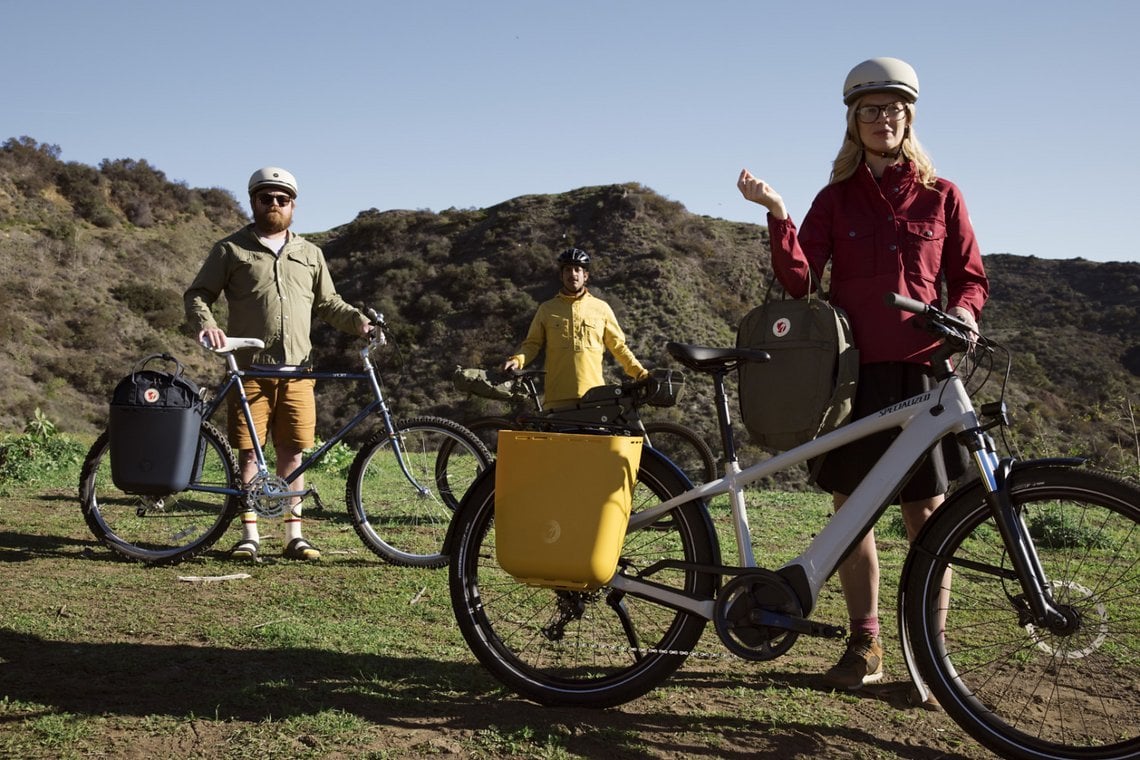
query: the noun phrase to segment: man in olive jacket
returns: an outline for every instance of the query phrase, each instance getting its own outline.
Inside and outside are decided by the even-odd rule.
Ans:
[[[321,249],[290,231],[298,186],[292,174],[278,167],[265,167],[252,174],[248,186],[254,222],[215,244],[184,296],[187,317],[202,342],[215,348],[223,345],[227,335],[216,323],[211,307],[223,293],[229,308],[228,333],[237,336],[263,339],[265,349],[238,353],[239,366],[291,370],[309,366],[311,349],[310,331],[313,314],[345,333],[365,335],[371,328],[368,318],[338,296]],[[300,465],[303,450],[314,446],[316,417],[313,379],[255,379],[244,381],[260,441],[273,440],[277,474],[284,477]],[[233,394],[229,397],[229,440],[238,449],[243,481],[248,483],[256,474],[256,460],[251,439]],[[285,558],[316,561],[321,553],[302,536],[300,500],[294,502],[285,518]],[[248,511],[242,514],[243,537],[230,552],[233,558],[256,561],[260,547],[256,512]],[[304,489],[303,474],[292,483],[295,490]]]

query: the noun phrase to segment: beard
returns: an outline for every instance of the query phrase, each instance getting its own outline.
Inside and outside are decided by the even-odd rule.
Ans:
[[[255,208],[254,215],[257,229],[264,234],[272,235],[288,230],[292,220],[292,206],[285,209],[275,206],[271,208]]]

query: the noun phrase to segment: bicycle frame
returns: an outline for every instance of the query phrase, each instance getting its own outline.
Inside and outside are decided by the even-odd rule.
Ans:
[[[423,494],[428,493],[428,489],[416,482],[405,461],[388,405],[384,398],[370,353],[373,344],[369,344],[359,351],[364,369],[359,372],[342,372],[299,370],[285,371],[249,369],[239,369],[233,351],[225,352],[226,380],[206,407],[204,417],[210,419],[233,389],[237,390],[241,411],[253,444],[253,450],[259,476],[268,474],[263,445],[259,439],[253,420],[243,378],[298,379],[358,381],[367,380],[374,398],[284,478],[287,484],[293,483],[324,456],[330,449],[345,438],[349,432],[374,413],[380,414],[402,473],[413,486]],[[274,497],[304,497],[309,491],[296,491],[272,492]],[[203,487],[199,490],[223,492],[225,490]]]
[[[806,583],[807,598],[802,599],[805,614],[810,614],[822,586],[849,551],[874,524],[890,502],[896,490],[925,452],[945,435],[977,428],[977,417],[959,378],[953,376],[937,387],[837,429],[796,448],[743,469],[735,459],[726,463],[726,475],[630,517],[629,532],[651,525],[665,513],[691,501],[728,493],[740,568],[757,568],[751,544],[751,532],[745,507],[744,488],[768,476],[878,432],[898,427],[904,429],[843,505],[799,556],[785,564],[778,572],[788,578],[794,575],[790,570],[795,567]],[[619,575],[610,584],[632,593],[638,582]],[[686,610],[711,618],[712,601]],[[991,471],[998,463],[990,452],[983,453],[982,468]]]
[[[1049,586],[1023,523],[1008,503],[1003,472],[1008,471],[1010,463],[997,457],[961,380],[946,363],[937,386],[781,454],[742,470],[733,453],[728,459],[726,475],[631,516],[627,530],[634,531],[648,527],[670,511],[690,502],[728,493],[740,568],[715,568],[729,573],[758,569],[751,545],[751,533],[745,508],[744,487],[774,473],[802,463],[878,432],[901,427],[900,433],[826,526],[816,534],[804,551],[775,571],[798,597],[804,618],[812,612],[822,587],[848,553],[874,525],[923,456],[946,435],[956,435],[970,451],[1016,571],[1036,620],[1043,625],[1063,625],[1065,618],[1053,604]],[[709,619],[714,616],[715,599],[696,599],[620,573],[607,584],[613,588]],[[733,452],[721,375],[717,391],[726,444]],[[787,618],[781,622],[800,630],[809,630]]]

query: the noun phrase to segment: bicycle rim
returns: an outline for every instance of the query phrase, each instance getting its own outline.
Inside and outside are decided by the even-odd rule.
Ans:
[[[192,483],[185,491],[157,497],[129,494],[117,488],[112,481],[108,433],[104,432],[89,451],[82,470],[80,488],[81,507],[86,523],[96,538],[118,555],[127,559],[157,565],[177,564],[211,547],[225,532],[238,510],[239,477],[236,462],[229,444],[212,425],[203,422]]]
[[[661,452],[684,472],[696,486],[717,478],[717,459],[707,442],[696,432],[681,424],[663,421],[643,422],[651,446]]]
[[[700,637],[707,620],[606,588],[582,592],[533,587],[518,582],[499,567],[496,560],[494,520],[494,478],[484,477],[469,495],[455,527],[458,542],[452,549],[450,583],[453,607],[460,628],[474,654],[497,678],[520,694],[543,704],[603,707],[621,704],[644,694],[669,677],[680,666]],[[712,564],[718,550],[705,512],[698,503],[680,508],[647,529],[625,536],[619,572],[633,574],[664,558]],[[684,491],[685,485],[672,467],[647,451],[643,454],[633,505],[635,512]],[[689,570],[665,570],[651,576],[654,582],[707,598],[715,593],[716,577]]]
[[[1010,494],[1035,543],[1056,603],[1080,618],[1075,630],[1061,635],[1029,625],[1017,609],[1023,597],[980,489],[948,506],[953,513],[936,514],[907,570],[906,616],[916,660],[948,714],[980,742],[1004,756],[1042,760],[1057,758],[1115,759],[1140,757],[1140,489],[1117,479],[1091,472],[1055,468],[1035,470],[1015,479]],[[943,579],[948,560],[953,568],[946,605]],[[946,611],[945,636],[939,636],[941,609]]]
[[[347,484],[346,501],[354,529],[367,547],[377,555],[392,564],[421,567],[443,567],[448,561],[442,549],[449,525],[458,503],[478,474],[489,465],[490,455],[478,440],[456,423],[440,418],[422,417],[400,422],[397,428],[400,453],[399,460],[385,431],[378,432],[361,449],[351,467]]]

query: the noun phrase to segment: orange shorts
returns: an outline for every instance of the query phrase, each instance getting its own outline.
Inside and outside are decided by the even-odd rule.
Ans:
[[[268,439],[277,447],[291,446],[298,450],[310,448],[315,444],[316,411],[314,390],[316,381],[311,379],[244,378],[243,381],[249,401],[252,418],[259,439],[264,447]],[[253,445],[235,392],[228,396],[228,431],[231,444],[240,450],[252,449]],[[271,427],[272,438],[266,439]]]

